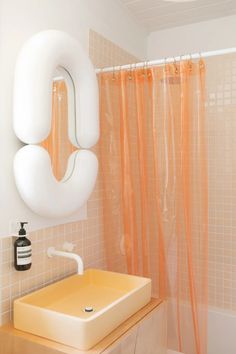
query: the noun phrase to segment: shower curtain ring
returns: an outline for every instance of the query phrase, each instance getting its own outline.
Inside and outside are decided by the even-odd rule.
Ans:
[[[194,57],[192,53],[190,55],[191,60],[193,61],[194,59]]]
[[[168,70],[168,66],[167,68],[168,62],[168,57],[165,57],[164,60],[164,69],[166,73]]]
[[[113,66],[112,79],[113,82],[115,79],[115,67]]]
[[[144,61],[143,66],[142,74],[145,78],[145,73],[146,61]]]
[[[201,69],[205,67],[205,62],[203,60],[202,54],[203,53],[199,52],[199,64]]]
[[[146,68],[147,76],[150,77],[151,75],[151,71],[149,70],[151,66],[148,60],[146,63]]]
[[[175,74],[178,74],[178,68],[177,64],[176,57],[173,57],[174,61]]]
[[[147,63],[149,62],[145,61],[145,74],[147,77],[148,69],[148,64]]]
[[[191,74],[193,67],[192,59],[192,55],[191,54],[187,54],[189,55],[188,66],[189,64],[189,70]]]
[[[129,77],[128,75],[129,80],[132,80],[132,64],[130,64],[129,73]]]

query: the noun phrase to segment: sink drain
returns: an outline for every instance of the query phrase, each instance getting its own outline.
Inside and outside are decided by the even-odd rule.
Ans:
[[[89,313],[93,312],[94,310],[94,308],[90,306],[87,306],[84,308],[84,312]]]

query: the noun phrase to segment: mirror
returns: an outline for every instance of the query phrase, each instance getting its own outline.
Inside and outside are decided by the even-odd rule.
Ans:
[[[76,122],[75,113],[75,96],[74,85],[71,77],[67,71],[60,66],[55,72],[52,82],[52,113],[51,130],[49,136],[40,145],[46,149],[50,155],[53,173],[56,179],[59,181],[63,180],[67,169],[69,157],[74,151],[78,149],[78,144],[74,141],[75,131],[75,120]],[[77,146],[73,145],[73,141]]]

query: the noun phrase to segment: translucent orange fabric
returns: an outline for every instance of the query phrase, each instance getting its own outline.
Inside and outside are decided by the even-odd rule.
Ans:
[[[62,179],[66,171],[68,159],[72,152],[73,152],[77,149],[70,142],[68,135],[68,110],[67,89],[66,84],[64,80],[53,81],[52,96],[52,119],[51,130],[50,134],[47,139],[43,141],[40,145],[46,149],[49,153],[51,158],[53,172],[55,177],[59,180]]]
[[[126,270],[130,273],[151,277],[153,281],[153,295],[168,299],[168,345],[170,349],[178,350],[187,354],[207,354],[207,305],[208,221],[208,185],[204,111],[205,99],[205,66],[202,60],[197,63],[189,62],[170,64],[160,67],[99,74],[101,121],[100,160],[102,176],[104,234],[108,268],[112,270]]]

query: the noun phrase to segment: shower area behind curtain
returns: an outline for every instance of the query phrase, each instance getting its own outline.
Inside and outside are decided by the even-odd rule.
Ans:
[[[130,273],[151,277],[153,282],[153,296],[169,299],[169,307],[171,322],[169,348],[181,351],[187,354],[207,354],[207,318],[208,284],[207,280],[208,250],[208,197],[207,152],[205,136],[205,63],[201,60],[196,63],[190,62],[176,63],[149,69],[145,68],[111,73],[99,74],[100,92],[101,122],[100,160],[102,173],[104,200],[103,208],[105,245],[107,253],[108,268],[112,270],[126,270]]]

